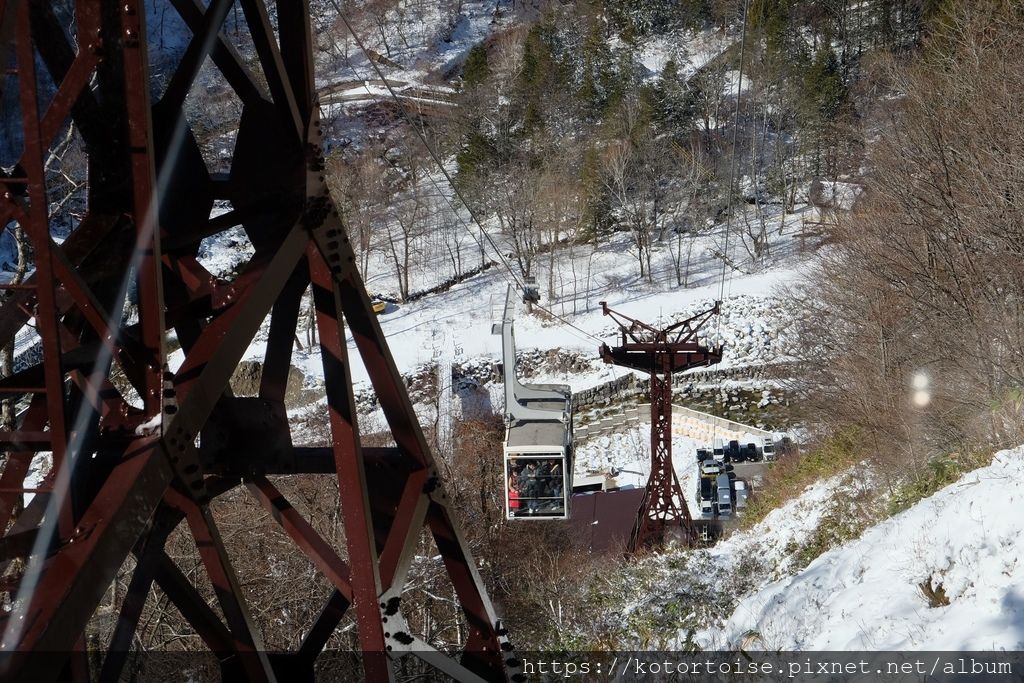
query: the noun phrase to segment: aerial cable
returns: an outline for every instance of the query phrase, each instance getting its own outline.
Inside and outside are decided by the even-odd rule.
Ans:
[[[729,246],[734,208],[737,162],[737,156],[741,92],[742,92],[743,71],[749,0],[744,0],[741,34],[734,122],[730,168],[730,177],[727,208],[728,209],[722,265],[718,302],[724,302],[729,253]],[[721,324],[722,316],[720,311],[717,317],[715,335],[721,345]],[[712,448],[717,437],[718,426],[717,421],[713,427],[712,442]],[[728,276],[731,288],[732,271],[730,269]]]
[[[481,221],[456,185],[439,156],[418,126],[414,124],[406,113],[400,99],[376,62],[370,56],[362,40],[355,31],[336,0],[330,0],[343,23],[392,98],[399,104],[399,111],[403,114],[432,159],[444,176],[452,190],[464,207],[479,230],[482,237],[487,240],[519,290],[525,290],[525,285],[512,268],[497,244],[484,227]],[[535,307],[565,325],[583,334],[589,339],[600,342],[601,339],[572,323],[563,317],[544,307],[535,303]],[[478,244],[483,251],[482,242],[472,232],[468,231]],[[439,193],[443,195],[433,179],[431,179]],[[456,214],[461,218],[458,211],[452,206]]]
[[[452,210],[460,222],[466,229],[467,234],[473,239],[482,252],[485,252],[484,244],[480,237],[476,235],[465,221],[458,208],[442,190],[433,176],[428,174],[427,178],[436,191],[438,197],[442,197]],[[520,290],[525,289],[525,284],[520,282],[515,272],[509,265],[493,240],[475,217],[463,198],[459,195],[466,209],[477,224],[480,231],[487,239],[498,256],[505,268],[512,277],[515,285]],[[600,343],[601,339],[574,324],[563,317],[535,302],[533,306],[542,312],[546,313],[566,326],[586,336],[582,337],[578,334],[573,333],[577,338],[587,342],[596,341]],[[436,162],[437,158],[429,144],[422,135],[418,135],[421,141]],[[364,79],[360,78],[354,68],[350,66],[350,70],[355,78],[364,82],[364,87],[368,94],[372,94]],[[379,250],[388,241],[383,239],[375,245]],[[408,117],[406,119],[410,126],[420,132]],[[441,261],[444,257],[438,257],[434,262]],[[451,179],[446,172],[445,174],[451,184]],[[394,164],[388,160],[389,165],[394,168]],[[438,163],[441,170],[445,170],[442,165]],[[454,183],[452,189],[455,190]]]
[[[370,57],[369,53],[362,40],[349,22],[336,0],[330,0],[343,23],[392,98],[399,104],[399,111],[403,113],[411,127],[449,184],[452,190],[466,209],[483,236],[488,241],[503,264],[509,272],[518,287],[522,289],[524,285],[512,270],[498,246],[483,227],[482,223],[454,182],[439,156],[420,129],[409,118],[405,113],[400,99],[378,64]]]
[[[724,300],[729,254],[729,247],[732,228],[732,221],[734,210],[734,206],[737,165],[737,157],[740,105],[743,76],[743,65],[745,53],[745,41],[747,30],[747,20],[749,0],[744,0],[736,95],[734,128],[732,139],[732,150],[730,166],[730,177],[727,208],[728,209],[724,248],[718,301]],[[716,336],[720,336],[721,315],[719,315],[716,327]],[[728,274],[731,281],[732,272],[730,270]]]

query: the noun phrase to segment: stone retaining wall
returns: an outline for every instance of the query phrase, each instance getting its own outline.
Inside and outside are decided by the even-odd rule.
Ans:
[[[672,427],[673,435],[691,438],[710,444],[714,439],[747,441],[751,434],[762,440],[774,436],[771,432],[699,411],[673,404]],[[651,418],[650,403],[624,407],[623,411],[614,415],[603,417],[584,425],[574,426],[574,440],[579,441],[620,431],[643,422],[649,424]]]

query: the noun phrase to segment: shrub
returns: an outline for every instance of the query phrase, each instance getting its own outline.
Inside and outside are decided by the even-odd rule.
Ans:
[[[810,450],[785,457],[770,467],[761,486],[755,491],[742,522],[746,529],[762,520],[767,513],[777,508],[786,501],[796,497],[808,486],[815,482],[838,474],[862,460],[866,455],[860,446],[857,429],[849,429],[826,437],[820,444]]]

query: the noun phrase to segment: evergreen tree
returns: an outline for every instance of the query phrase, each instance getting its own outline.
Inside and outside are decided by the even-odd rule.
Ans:
[[[456,155],[457,171],[457,182],[463,187],[468,187],[486,175],[488,170],[494,166],[498,156],[498,152],[493,142],[485,135],[475,128],[467,134],[464,144]]]
[[[663,68],[659,79],[652,90],[654,118],[661,129],[674,135],[685,132],[692,124],[693,107],[684,82],[679,75],[678,66],[674,60],[670,59]]]
[[[468,54],[463,69],[463,82],[467,88],[475,87],[486,81],[490,75],[487,52],[486,48],[480,44],[472,48]]]
[[[582,71],[577,96],[588,109],[591,114],[597,115],[605,111],[617,80],[613,63],[613,58],[606,39],[599,24],[594,22],[584,39],[582,47]]]
[[[590,146],[584,154],[580,179],[583,201],[583,221],[582,238],[587,241],[595,241],[610,230],[613,223],[611,215],[611,200],[601,177],[601,168],[598,152],[595,146]]]
[[[522,94],[523,106],[523,124],[527,134],[543,125],[543,96],[556,74],[556,66],[552,51],[544,36],[545,28],[543,22],[532,26],[523,44],[522,70],[519,79],[519,88]]]
[[[834,120],[841,108],[846,97],[847,91],[842,75],[840,66],[835,54],[828,43],[823,40],[807,72],[804,83],[805,96],[816,114],[821,120],[826,122]]]

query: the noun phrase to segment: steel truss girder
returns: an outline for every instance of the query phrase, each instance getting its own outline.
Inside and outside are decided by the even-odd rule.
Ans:
[[[277,4],[276,29],[262,0],[241,2],[263,80],[254,76],[221,29],[231,1],[166,0],[194,34],[157,103],[151,106],[144,6],[140,0],[76,0],[72,19],[45,3],[0,0],[0,61],[15,57],[18,68],[0,86],[18,85],[25,148],[17,168],[0,176],[0,232],[17,223],[32,240],[35,269],[22,286],[0,295],[0,346],[8,344],[32,317],[42,340],[42,360],[13,376],[0,379],[0,397],[29,401],[12,433],[0,433],[3,467],[0,477],[0,569],[14,608],[0,624],[0,680],[87,677],[116,681],[123,668],[148,596],[157,585],[210,649],[223,658],[225,674],[260,680],[311,674],[317,657],[348,610],[354,608],[367,678],[390,681],[396,661],[409,654],[445,674],[464,680],[509,680],[519,665],[481,581],[355,264],[355,257],[325,184],[314,89],[308,4],[302,1]],[[268,655],[211,510],[211,500],[242,483],[335,588],[296,652]],[[240,409],[228,381],[267,315],[271,322],[258,400],[270,415],[281,414],[301,296],[312,288],[325,372],[332,439],[329,448],[292,449],[287,420],[269,420],[264,439],[240,460],[210,437],[210,430]],[[460,658],[438,651],[412,633],[402,611],[411,560],[425,530],[433,537],[468,625],[468,640]],[[181,108],[206,60],[212,61],[244,106],[233,166],[227,180],[213,180],[197,151],[193,131]],[[74,125],[89,152],[88,208],[76,229],[59,245],[51,238],[46,155],[69,125]],[[286,473],[334,474],[337,478],[347,547],[343,553],[326,542],[290,504],[267,476]],[[386,449],[361,447],[345,340],[350,332],[387,418],[396,446]],[[136,562],[101,669],[91,673],[83,639],[94,611],[127,557]],[[214,277],[197,260],[199,242],[240,224],[256,251],[231,282]],[[165,551],[166,538],[179,526],[193,537],[225,619],[219,617]],[[40,449],[52,451],[53,469],[23,506],[31,457]],[[185,359],[175,373],[168,370],[165,328],[176,331]],[[231,198],[231,212],[209,219],[213,196]],[[127,290],[134,290],[137,323],[123,315]],[[112,367],[122,371],[130,390],[107,379]],[[66,21],[74,21],[74,42],[64,30]],[[41,62],[50,80],[34,73]]]

